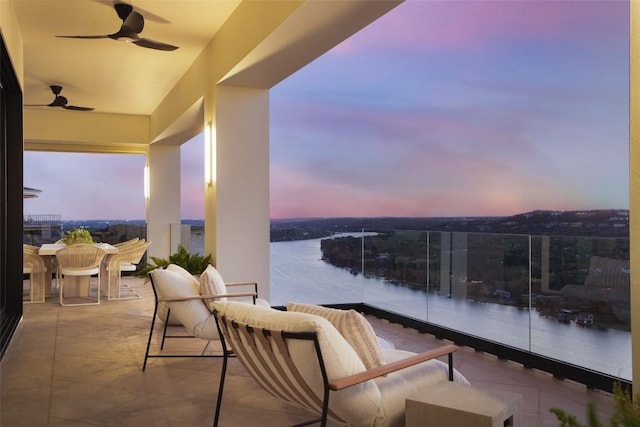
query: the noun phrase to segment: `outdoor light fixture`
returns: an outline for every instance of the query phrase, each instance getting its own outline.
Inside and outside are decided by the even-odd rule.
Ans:
[[[150,183],[149,170],[149,166],[145,164],[144,169],[144,194],[145,200],[149,201],[150,191]]]
[[[216,133],[211,121],[205,127],[204,143],[205,167],[205,182],[208,186],[212,185],[216,177]]]

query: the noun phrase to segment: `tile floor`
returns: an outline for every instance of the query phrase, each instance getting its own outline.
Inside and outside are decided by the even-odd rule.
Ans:
[[[125,277],[124,281],[139,294],[142,298],[114,301],[103,300],[98,306],[60,307],[56,298],[48,298],[44,304],[25,304],[23,320],[0,366],[1,372],[0,427],[13,427],[164,426],[198,427],[212,425],[219,378],[220,359],[150,359],[145,373],[141,370],[153,306],[153,295],[150,286],[139,279]],[[584,423],[587,404],[593,401],[602,420],[607,420],[612,410],[612,395],[569,381],[560,381],[545,373],[524,368],[520,365],[464,348],[454,356],[454,364],[475,386],[489,390],[500,390],[518,393],[523,396],[522,420],[525,427],[558,425],[554,415],[549,412],[549,407],[561,407],[576,415]],[[230,362],[220,426],[240,426],[281,427],[309,419],[305,412],[280,403],[257,387],[236,360]],[[421,351],[441,345],[434,337],[374,318],[369,318],[377,333],[392,342],[396,348]],[[186,340],[173,340],[172,346],[187,346]]]

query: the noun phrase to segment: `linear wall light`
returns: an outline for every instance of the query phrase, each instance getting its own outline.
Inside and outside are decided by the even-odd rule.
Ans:
[[[144,169],[144,196],[146,201],[150,200],[149,199],[150,193],[150,183],[149,170],[149,166],[145,164]]]
[[[211,122],[208,122],[205,128],[204,142],[205,146],[204,152],[205,158],[205,183],[209,186],[215,182],[216,178],[216,131]]]

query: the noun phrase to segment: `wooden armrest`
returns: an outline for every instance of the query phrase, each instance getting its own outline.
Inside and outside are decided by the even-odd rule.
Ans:
[[[225,285],[229,287],[230,286],[237,286],[248,285],[257,286],[257,282],[225,282]]]
[[[330,381],[329,388],[334,391],[340,390],[399,370],[415,365],[419,363],[440,357],[457,351],[459,347],[452,344],[439,347],[435,349],[412,356],[362,372]]]
[[[181,297],[166,297],[158,298],[158,302],[174,302],[194,300],[213,299],[223,298],[225,297],[229,298],[238,297],[255,297],[257,293],[253,292],[241,292],[237,293],[231,293],[208,295],[193,295]]]

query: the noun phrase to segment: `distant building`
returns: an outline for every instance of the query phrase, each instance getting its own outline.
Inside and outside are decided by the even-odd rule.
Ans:
[[[27,187],[23,187],[23,199],[35,198],[43,191],[36,189]]]
[[[62,235],[62,226],[61,215],[57,214],[49,214],[45,215],[27,215],[23,216],[23,243],[39,246],[43,243],[49,243],[58,240]],[[23,187],[23,199],[29,199],[38,197],[42,190],[27,187]]]

